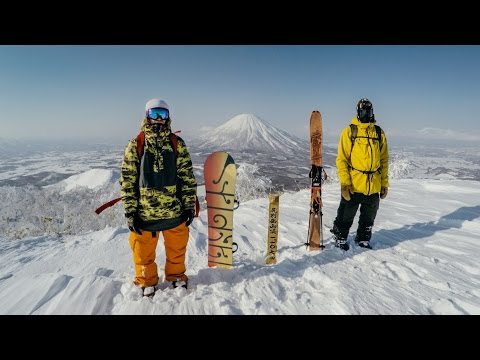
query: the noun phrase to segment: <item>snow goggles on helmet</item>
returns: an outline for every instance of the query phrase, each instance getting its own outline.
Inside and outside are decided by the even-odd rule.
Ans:
[[[164,108],[152,108],[147,111],[147,115],[149,119],[154,120],[165,120],[169,118],[169,110]]]

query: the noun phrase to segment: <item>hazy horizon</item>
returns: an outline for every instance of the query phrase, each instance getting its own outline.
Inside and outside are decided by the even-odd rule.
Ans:
[[[401,133],[389,130],[388,128],[378,123],[385,130],[389,147],[418,146],[434,147],[439,145],[444,146],[451,146],[457,148],[477,146],[480,136],[473,132],[463,132],[458,130],[433,128],[427,128]],[[0,133],[0,147],[6,143],[24,143],[30,147],[32,146],[45,144],[56,145],[66,145],[69,147],[83,146],[91,144],[102,145],[112,145],[125,146],[129,140],[135,137],[140,130],[140,123],[137,129],[126,131],[121,134],[111,135],[103,133],[97,133],[90,135],[86,135],[70,134],[65,136],[59,137],[52,134],[49,136],[36,135],[12,137]],[[218,126],[204,127],[193,133],[187,130],[181,129],[172,124],[172,131],[178,131],[178,135],[185,139],[188,142],[196,139],[203,134],[208,134],[209,131],[217,128],[224,124],[219,124]],[[336,146],[342,129],[335,131],[328,131],[324,130],[324,141],[325,145]],[[291,134],[303,140],[308,140],[308,134],[306,133],[298,135]],[[285,131],[284,128],[275,126],[277,129]],[[343,126],[348,126],[351,122],[346,122]],[[228,118],[225,123],[230,120]]]

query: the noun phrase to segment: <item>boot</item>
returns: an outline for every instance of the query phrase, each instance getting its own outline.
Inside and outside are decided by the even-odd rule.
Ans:
[[[356,235],[355,242],[358,246],[365,248],[372,249],[371,244],[370,246],[370,241],[372,233],[372,226],[365,227],[361,226],[360,225]]]
[[[155,286],[142,287],[143,295],[145,297],[152,297],[154,296],[157,289],[157,285],[153,285]]]
[[[335,247],[337,247],[341,249],[341,250],[348,251],[349,249],[349,245],[347,241],[347,239],[339,239],[335,238]]]
[[[172,284],[173,288],[182,287],[186,289],[187,289],[188,285],[188,281],[184,280],[177,279],[176,281],[172,281]]]
[[[341,250],[348,251],[349,249],[349,245],[347,240],[347,236],[342,235],[340,230],[334,222],[333,227],[330,231],[334,236],[335,242],[335,247],[339,247]]]

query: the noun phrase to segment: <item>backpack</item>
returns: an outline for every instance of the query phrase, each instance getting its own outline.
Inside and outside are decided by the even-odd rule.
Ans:
[[[137,154],[140,160],[143,154],[145,139],[145,135],[143,131],[140,131],[136,138],[137,142]],[[123,199],[120,197],[107,202],[95,210],[96,213],[99,214],[107,208],[112,206]],[[169,135],[170,141],[176,158],[178,154],[177,147],[178,140],[176,134],[171,132]],[[195,213],[194,217],[198,217],[200,208],[199,200],[197,195],[195,195]]]
[[[353,149],[353,146],[357,137],[358,130],[357,125],[353,124],[350,124],[351,132],[351,136],[352,148],[350,149]],[[381,135],[382,131],[380,126],[374,124],[377,135],[377,137],[375,138],[373,138],[373,140],[377,140],[377,143],[379,146],[380,151],[382,147],[381,139],[382,139]],[[366,138],[368,137],[362,136],[362,138]]]
[[[354,124],[350,124],[351,132],[351,149],[349,159],[348,158],[349,167],[365,174],[369,174],[374,173],[381,170],[380,169],[380,168],[374,171],[365,171],[356,169],[351,166],[351,154],[355,143],[355,139],[358,137],[365,138],[370,138],[367,136],[357,136],[358,131],[358,127]],[[382,131],[381,127],[377,125],[374,125],[375,127],[376,132],[377,136],[376,138],[371,138],[369,139],[376,140],[379,147],[379,151],[381,151],[382,145],[382,136],[381,138]]]

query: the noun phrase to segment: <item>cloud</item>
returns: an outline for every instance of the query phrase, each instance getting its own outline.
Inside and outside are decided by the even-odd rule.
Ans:
[[[391,130],[388,135],[392,135],[400,137],[408,137],[417,139],[434,140],[462,141],[475,142],[480,141],[480,135],[478,131],[468,132],[461,130],[445,129],[429,127],[424,128],[415,130],[413,132],[397,131]]]

